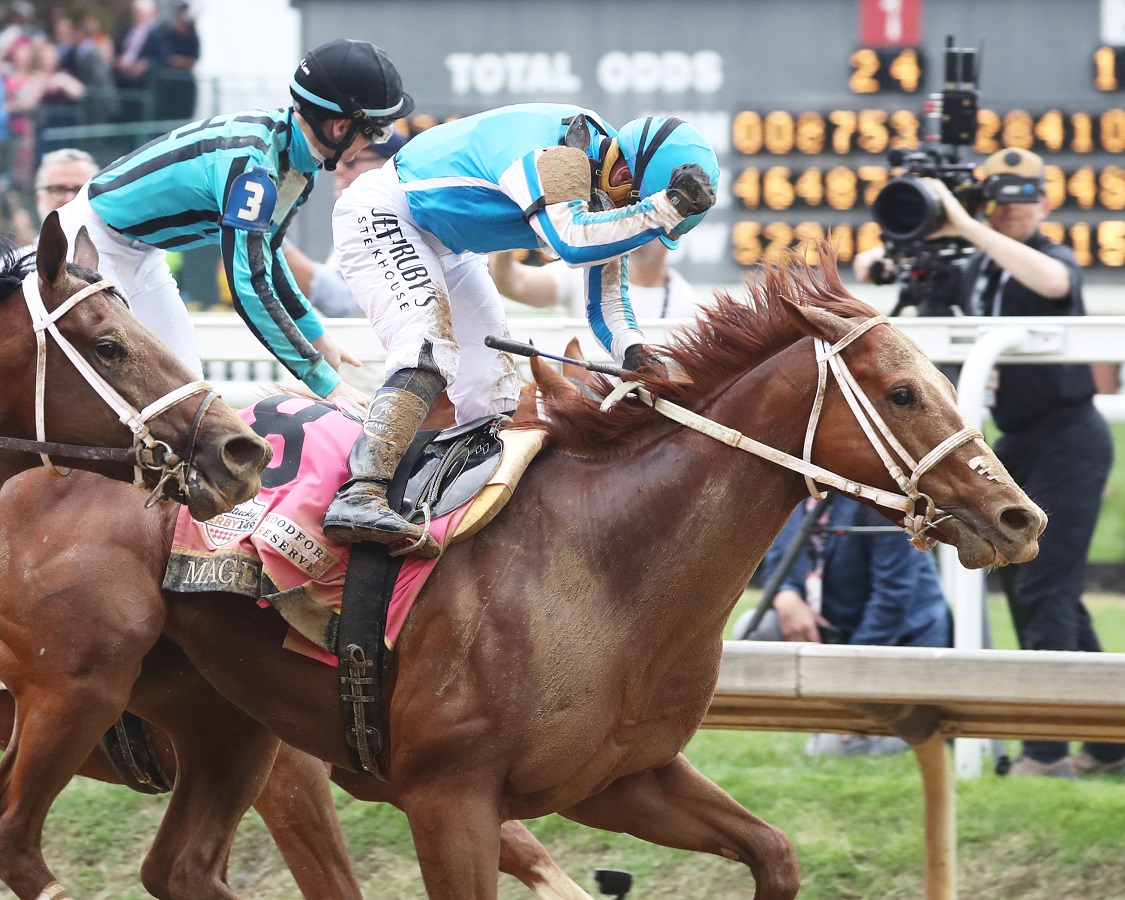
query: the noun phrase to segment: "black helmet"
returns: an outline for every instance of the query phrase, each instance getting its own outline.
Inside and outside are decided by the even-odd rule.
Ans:
[[[364,132],[371,141],[377,143],[388,138],[394,121],[410,114],[414,107],[413,97],[403,92],[400,73],[384,51],[368,42],[346,39],[337,39],[321,45],[308,52],[300,62],[291,80],[290,91],[297,109],[313,130],[318,140],[337,152],[324,166],[331,171],[359,131]],[[348,118],[353,122],[345,138],[335,141],[327,138],[322,126],[324,121],[332,118]]]

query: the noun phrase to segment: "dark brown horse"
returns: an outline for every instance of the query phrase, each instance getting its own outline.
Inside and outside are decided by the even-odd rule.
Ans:
[[[949,385],[911,342],[846,294],[831,269],[818,284],[797,264],[769,274],[745,305],[726,298],[669,351],[687,379],[648,383],[669,415],[684,407],[729,427],[683,426],[640,404],[624,400],[608,411],[570,396],[550,403],[552,447],[535,461],[510,504],[487,529],[446,553],[399,639],[393,688],[386,706],[388,786],[356,775],[347,789],[401,805],[410,821],[428,894],[439,898],[494,898],[502,821],[559,812],[577,821],[672,846],[724,855],[751,867],[758,898],[792,898],[799,884],[795,856],[785,836],[755,817],[688,765],[679,752],[703,719],[715,683],[724,624],[747,579],[807,486],[803,474],[820,483],[866,485],[864,497],[897,506],[919,541],[932,536],[956,545],[965,564],[980,566],[1033,557],[1045,518],[1006,474],[982,440],[964,428]],[[347,769],[335,670],[276,648],[287,627],[274,613],[228,595],[159,596],[171,522],[155,513],[121,512],[100,535],[81,529],[82,511],[116,509],[115,485],[92,479],[70,485],[26,476],[0,494],[0,537],[12,546],[11,562],[0,578],[10,596],[0,605],[1,674],[18,667],[27,677],[15,690],[18,705],[41,706],[58,680],[59,668],[37,658],[36,621],[60,600],[121,614],[120,589],[126,584],[146,625],[167,600],[167,632],[231,702],[287,741]],[[146,871],[200,850],[195,826],[228,817],[232,831],[239,813],[214,784],[233,765],[245,766],[235,792],[269,753],[266,730],[255,724],[233,731],[221,755],[184,768],[172,802]],[[42,536],[61,536],[72,559],[100,559],[114,577],[75,585],[38,565]],[[110,713],[97,665],[68,665],[63,691],[93,701]],[[129,708],[161,724],[161,673],[154,661],[137,683]],[[795,459],[800,475],[741,450],[751,444],[729,429],[753,435]],[[88,749],[112,719],[69,723],[66,745]],[[853,384],[862,396],[857,413],[884,430],[877,454],[838,384]],[[32,505],[49,511],[33,530],[7,527]],[[34,727],[38,755],[56,740],[57,719]],[[842,373],[821,392],[814,352]],[[7,768],[9,753],[0,765],[0,787],[7,787],[16,768]],[[208,798],[193,788],[210,762]],[[16,755],[32,726],[17,720]],[[212,884],[191,896],[230,896]],[[815,407],[819,426],[806,438],[808,416]]]
[[[0,484],[18,472],[43,464],[90,469],[123,480],[133,480],[136,468],[151,489],[167,474],[159,492],[186,501],[196,518],[210,518],[253,496],[260,487],[259,472],[270,460],[270,449],[203,382],[195,382],[191,372],[157,337],[133,316],[119,292],[95,275],[99,256],[83,230],[76,239],[75,264],[67,266],[68,245],[55,212],[44,223],[34,264],[8,243],[0,244],[0,410]]]

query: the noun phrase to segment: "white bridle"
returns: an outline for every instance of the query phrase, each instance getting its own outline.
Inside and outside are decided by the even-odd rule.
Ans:
[[[818,369],[818,386],[804,441],[803,457],[799,459],[769,446],[675,404],[655,397],[637,381],[624,381],[605,398],[601,409],[606,410],[627,394],[634,393],[645,403],[666,417],[728,445],[770,461],[803,475],[810,494],[817,499],[823,497],[817,485],[823,485],[853,497],[865,499],[904,514],[903,527],[915,547],[928,551],[937,541],[926,533],[947,517],[917,485],[921,477],[957,447],[983,436],[976,428],[966,427],[945,439],[916,462],[896,438],[853,377],[839,352],[876,325],[890,324],[884,315],[864,321],[833,345],[822,339],[814,339]],[[842,393],[871,444],[904,494],[896,494],[846,479],[811,462],[811,451],[825,396],[829,368],[835,377]],[[918,513],[919,504],[924,502],[924,512]]]
[[[35,401],[36,438],[39,443],[46,443],[45,426],[45,406],[47,347],[46,334],[50,334],[86,381],[134,434],[134,466],[136,483],[142,483],[142,468],[162,472],[148,505],[155,502],[169,478],[176,478],[182,490],[186,491],[186,479],[197,433],[204,413],[215,393],[207,382],[199,380],[186,384],[172,391],[140,410],[134,407],[95,370],[61,332],[56,323],[79,303],[97,293],[114,287],[110,281],[104,280],[88,285],[67,299],[52,312],[47,311],[40,293],[37,272],[31,271],[22,282],[23,293],[36,336],[37,350]],[[178,403],[200,393],[209,393],[196,416],[187,460],[182,459],[165,443],[154,438],[148,426],[149,421]],[[39,452],[43,464],[58,474],[67,474],[70,470],[62,471],[54,465],[47,452]]]

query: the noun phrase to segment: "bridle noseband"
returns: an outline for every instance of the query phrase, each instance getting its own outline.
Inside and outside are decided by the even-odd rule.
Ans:
[[[637,381],[626,381],[614,389],[602,402],[602,410],[607,409],[627,394],[634,393],[645,403],[664,416],[728,445],[745,451],[803,475],[811,496],[819,500],[823,496],[818,485],[823,485],[853,497],[904,513],[903,526],[914,546],[925,551],[933,547],[937,540],[928,533],[948,517],[918,486],[920,478],[958,447],[983,436],[979,430],[968,426],[949,436],[918,461],[914,460],[894,435],[854,378],[840,352],[870,329],[889,322],[886,316],[875,316],[858,325],[833,345],[820,338],[814,339],[818,371],[817,392],[806,431],[802,458],[798,459],[680,406],[656,397]],[[843,395],[872,446],[904,494],[899,495],[843,478],[811,462],[811,451],[826,392],[829,369],[835,377]]]
[[[186,495],[187,483],[203,419],[217,394],[206,381],[197,380],[177,388],[138,411],[96,371],[60,331],[56,323],[80,302],[102,291],[115,287],[108,279],[88,285],[67,299],[52,312],[47,311],[39,290],[37,273],[33,271],[23,279],[22,290],[36,336],[37,349],[35,401],[36,441],[0,436],[0,449],[38,454],[45,466],[60,475],[69,473],[70,469],[58,469],[50,458],[51,454],[73,458],[128,463],[134,466],[136,484],[142,484],[144,470],[160,472],[157,484],[145,506],[154,505],[168,480],[175,479],[182,495]],[[45,434],[45,407],[47,348],[46,337],[49,333],[86,381],[134,434],[133,448],[101,448],[47,442]],[[182,401],[201,393],[207,394],[195,414],[187,452],[179,455],[166,443],[154,438],[147,423]]]

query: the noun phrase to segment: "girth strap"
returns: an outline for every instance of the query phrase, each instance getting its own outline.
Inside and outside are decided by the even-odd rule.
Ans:
[[[337,631],[337,649],[342,709],[345,727],[345,738],[355,771],[369,773],[386,781],[386,772],[379,756],[384,745],[381,682],[389,667],[389,655],[384,641],[391,594],[404,560],[391,555],[389,545],[365,542],[353,545],[349,558]],[[397,510],[402,504],[409,476],[417,461],[437,432],[424,430],[417,435],[401,461],[387,491],[388,506]]]

